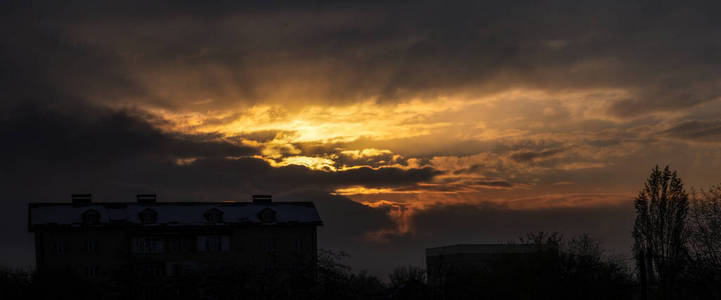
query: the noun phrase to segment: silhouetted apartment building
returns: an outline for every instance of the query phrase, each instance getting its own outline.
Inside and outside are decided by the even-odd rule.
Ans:
[[[70,272],[91,278],[101,279],[123,269],[132,274],[153,277],[164,277],[178,275],[189,271],[218,266],[245,266],[263,270],[276,267],[303,268],[314,265],[316,261],[317,246],[316,227],[323,224],[312,202],[273,202],[269,196],[254,196],[252,202],[224,202],[218,203],[196,202],[157,202],[154,195],[138,195],[138,202],[118,203],[93,203],[89,195],[74,195],[72,203],[33,203],[29,205],[29,230],[35,234],[36,261],[38,272]]]

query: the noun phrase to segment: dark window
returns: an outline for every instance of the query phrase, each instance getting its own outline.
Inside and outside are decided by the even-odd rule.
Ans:
[[[85,240],[83,243],[83,249],[85,253],[92,254],[97,253],[97,241],[95,240]]]
[[[264,248],[267,253],[270,253],[275,254],[275,253],[277,249],[277,240],[275,239],[265,239],[263,240],[264,246]]]
[[[131,244],[132,253],[146,254],[163,253],[165,249],[164,241],[156,238],[144,237],[138,237],[132,239],[132,246]]]
[[[209,252],[230,251],[230,237],[223,235],[208,235],[206,236],[198,236],[198,251],[203,252]]]
[[[160,263],[152,263],[154,264],[149,264],[141,265],[140,268],[141,276],[153,278],[159,278],[165,276],[165,268],[164,264]]]
[[[303,249],[303,240],[301,239],[295,239],[293,243],[292,248],[294,251],[298,253],[302,251]]]
[[[149,208],[144,210],[139,213],[139,218],[142,224],[151,224],[156,223],[157,219],[157,212]]]
[[[98,274],[99,268],[98,266],[85,266],[84,269],[85,276],[88,278],[96,278]]]
[[[265,262],[267,267],[271,267],[277,263],[277,240],[273,239],[266,239],[262,242],[264,242],[264,246],[266,253],[265,258]]]
[[[193,241],[191,238],[181,237],[176,238],[171,238],[166,240],[166,247],[168,252],[188,252],[193,251]]]
[[[141,290],[140,295],[140,299],[146,300],[147,299],[158,299],[160,295],[160,288],[156,286],[152,286],[150,287],[142,287]]]
[[[242,252],[246,250],[245,248],[245,244],[243,239],[234,239],[233,242],[233,250],[237,251],[238,252]]]
[[[192,272],[192,271],[196,269],[196,263],[190,262],[170,262],[168,263],[167,264],[167,269],[168,273],[165,275],[172,276],[176,276],[188,274]]]
[[[55,254],[58,255],[65,255],[65,242],[61,240],[59,241],[57,241],[53,242],[53,249]]]
[[[187,272],[183,265],[181,264],[173,264],[172,273],[174,275],[181,275],[187,273]]]
[[[82,214],[82,220],[84,224],[90,224],[88,225],[98,224],[100,219],[100,213],[97,211],[93,209],[89,209]]]
[[[220,236],[209,236],[207,237],[206,238],[206,249],[210,252],[217,251],[221,251],[222,249],[222,237]]]

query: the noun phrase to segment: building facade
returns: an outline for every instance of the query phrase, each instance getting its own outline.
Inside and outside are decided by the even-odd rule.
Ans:
[[[72,273],[92,279],[110,278],[120,272],[129,272],[134,276],[157,278],[173,276],[206,268],[236,266],[265,269],[274,268],[296,269],[314,266],[317,256],[317,227],[323,223],[312,202],[273,202],[269,196],[254,196],[252,202],[226,202],[218,203],[196,202],[157,202],[154,195],[138,195],[138,201],[125,203],[93,203],[88,195],[74,195],[72,203],[30,203],[29,208],[29,231],[35,234],[36,264],[39,273]]]

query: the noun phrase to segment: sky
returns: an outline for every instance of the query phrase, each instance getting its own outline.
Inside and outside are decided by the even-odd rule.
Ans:
[[[319,230],[319,247],[349,253],[348,265],[382,275],[398,265],[422,265],[424,248],[457,243],[506,242],[530,232],[590,233],[614,254],[629,256],[634,198],[654,165],[669,165],[679,173],[689,191],[721,182],[721,20],[715,14],[721,7],[716,1],[311,1],[151,1],[8,1],[0,3],[0,140],[0,186],[4,195],[0,203],[0,264],[25,267],[34,264],[32,237],[27,231],[28,202],[69,202],[71,193],[91,192],[95,201],[133,201],[135,193],[157,193],[159,201],[249,201],[252,194],[271,194],[279,201],[314,201],[325,223]]]

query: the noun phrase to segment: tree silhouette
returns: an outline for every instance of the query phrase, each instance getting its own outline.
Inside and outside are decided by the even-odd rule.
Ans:
[[[426,272],[424,269],[414,266],[400,266],[402,267],[397,267],[389,274],[391,298],[394,299],[409,299],[420,300],[429,298],[429,289],[426,280]]]
[[[709,297],[716,299],[721,299],[721,285],[717,284],[721,281],[721,185],[716,185],[707,190],[702,190],[698,193],[694,192],[692,195],[689,223],[690,237],[689,246],[690,256],[692,265],[690,269],[691,281],[696,282],[703,283],[704,288],[710,293]]]
[[[686,244],[687,240],[686,221],[688,210],[688,195],[684,189],[683,184],[676,171],[671,171],[667,165],[662,171],[657,165],[651,173],[635,200],[636,217],[633,231],[634,245],[634,254],[639,272],[639,279],[642,285],[643,298],[648,299],[650,287],[658,285],[658,296],[662,299],[669,299],[673,297],[673,290],[674,284],[682,270],[687,253]]]

